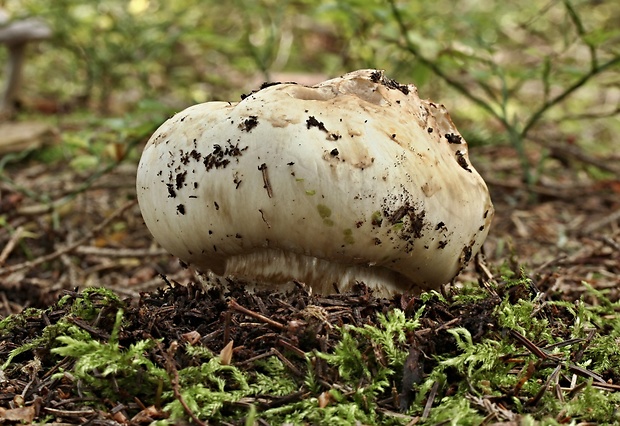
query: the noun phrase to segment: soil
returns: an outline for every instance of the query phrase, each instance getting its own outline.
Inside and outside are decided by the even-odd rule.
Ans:
[[[23,341],[64,315],[66,308],[55,305],[61,296],[74,301],[82,297],[81,290],[89,286],[105,286],[123,299],[127,324],[119,338],[124,347],[145,336],[163,339],[163,345],[197,339],[217,353],[232,339],[235,343],[233,356],[235,365],[249,369],[255,360],[274,354],[282,358],[289,371],[301,371],[306,362],[302,353],[315,349],[330,350],[338,339],[332,326],[343,324],[363,325],[376,323],[376,314],[398,307],[411,315],[421,303],[419,298],[404,296],[378,300],[362,285],[352,294],[325,296],[311,295],[302,285],[290,294],[247,293],[242,282],[228,281],[228,291],[218,287],[206,292],[196,284],[192,270],[156,246],[143,223],[134,196],[135,165],[123,164],[84,187],[89,175],[76,173],[63,165],[52,166],[26,161],[9,167],[6,171],[11,180],[0,182],[0,248],[0,319],[32,307],[51,308],[46,318],[33,318],[15,332],[0,339],[0,360]],[[527,187],[515,176],[518,165],[513,152],[505,147],[478,147],[472,162],[489,183],[497,214],[484,250],[486,258],[479,257],[451,284],[442,290],[449,297],[465,282],[502,282],[501,275],[524,273],[531,281],[510,291],[514,301],[540,293],[549,299],[572,301],[590,297],[585,284],[605,292],[612,302],[620,299],[620,181],[617,176],[604,180],[591,180],[575,158],[551,160],[544,178],[535,186]],[[44,353],[39,354],[42,365],[34,380],[25,371],[23,379],[0,380],[0,408],[14,407],[15,397],[38,398],[29,415],[44,413],[55,416],[58,422],[105,424],[145,424],[163,414],[137,401],[120,405],[104,400],[109,412],[85,409],[84,400],[63,380],[53,380]],[[445,331],[449,327],[466,327],[475,339],[498,331],[490,313],[500,300],[492,291],[486,300],[455,306],[431,298],[423,315],[422,334],[418,333],[403,374],[404,387],[432,369],[432,362],[420,362],[420,358],[456,350],[454,339]],[[98,322],[75,323],[105,340],[114,321],[103,315]],[[406,391],[380,404],[383,409],[396,412],[412,398]],[[273,397],[262,402],[264,407],[276,406],[286,401]],[[167,361],[164,350],[152,354],[163,366]],[[335,379],[326,368],[320,379],[332,384]],[[183,368],[190,360],[176,359],[174,368]],[[607,157],[608,165],[619,160]],[[304,398],[300,393],[287,398]],[[617,382],[618,377],[605,378]]]

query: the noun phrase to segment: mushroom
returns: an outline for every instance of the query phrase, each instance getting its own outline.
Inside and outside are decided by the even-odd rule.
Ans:
[[[14,104],[21,81],[22,72],[25,56],[26,45],[30,42],[49,38],[52,34],[50,27],[46,23],[34,18],[30,18],[24,20],[5,23],[0,22],[0,44],[5,44],[9,51],[9,58],[7,62],[7,79],[2,99],[0,99],[0,115],[10,116],[13,112]]]
[[[210,102],[192,106],[168,119],[152,136],[144,149],[137,172],[137,195],[145,224],[158,242],[171,253],[202,271],[250,280],[273,288],[296,279],[321,294],[347,290],[359,280],[381,295],[436,288],[452,280],[480,248],[487,235],[494,211],[486,184],[469,161],[467,145],[442,105],[420,99],[414,85],[401,85],[378,70],[359,70],[311,87],[288,83],[267,84],[238,102]]]

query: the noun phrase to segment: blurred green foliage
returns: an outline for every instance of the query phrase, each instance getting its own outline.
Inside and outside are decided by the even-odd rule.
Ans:
[[[32,14],[49,21],[55,32],[54,40],[40,44],[28,70],[31,89],[45,95],[99,108],[103,113],[130,108],[142,99],[156,99],[175,108],[212,99],[231,99],[284,71],[332,76],[360,68],[384,68],[391,77],[418,85],[422,96],[445,102],[468,139],[482,143],[510,142],[520,157],[524,180],[535,183],[539,166],[526,156],[525,145],[541,129],[573,133],[583,119],[610,118],[618,114],[620,53],[620,10],[613,0],[539,0],[528,2],[437,0],[433,2],[386,0],[233,0],[225,3],[208,0],[106,0],[5,0],[5,7],[16,18]],[[588,136],[612,140],[620,126],[608,120]]]

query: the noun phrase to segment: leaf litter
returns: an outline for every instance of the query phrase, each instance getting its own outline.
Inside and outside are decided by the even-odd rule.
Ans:
[[[207,291],[195,283],[192,272],[152,243],[133,202],[132,167],[121,165],[84,188],[74,172],[33,166],[11,170],[11,180],[0,181],[0,244],[0,406],[0,418],[4,423],[127,424],[436,424],[483,424],[540,421],[546,424],[580,423],[617,423],[620,404],[619,242],[617,181],[575,182],[563,176],[527,191],[519,182],[489,180],[498,214],[485,247],[488,263],[479,256],[454,284],[437,293],[377,299],[362,284],[353,293],[322,297],[308,293],[301,283],[292,294],[247,293],[243,282],[234,281]],[[538,196],[534,203],[523,196],[532,191]],[[32,194],[35,188],[49,199]]]
[[[146,424],[156,421],[166,424],[193,418],[196,423],[248,424],[249,419],[264,424],[315,424],[339,419],[344,424],[428,424],[448,419],[447,415],[472,419],[473,423],[550,417],[561,423],[575,419],[583,421],[614,421],[620,394],[619,305],[591,288],[598,305],[542,299],[530,279],[522,277],[492,283],[493,295],[478,287],[439,293],[378,299],[362,284],[353,293],[324,296],[312,295],[301,285],[289,294],[246,292],[244,282],[229,280],[226,288],[217,286],[206,291],[199,285],[182,286],[172,282],[152,293],[143,293],[137,303],[121,299],[108,290],[63,291],[59,301],[45,309],[27,309],[22,315],[6,317],[0,324],[0,358],[5,360],[0,387],[0,402],[6,422],[31,407],[20,419],[48,419],[70,424]]]

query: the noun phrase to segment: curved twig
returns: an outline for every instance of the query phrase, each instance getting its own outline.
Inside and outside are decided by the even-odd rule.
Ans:
[[[83,245],[109,225],[114,220],[136,204],[138,200],[134,200],[125,204],[119,208],[82,238],[72,244],[47,255],[38,258],[34,260],[21,263],[3,268],[0,268],[0,276],[4,276],[23,270],[27,270],[60,257],[73,251],[78,247]]]

